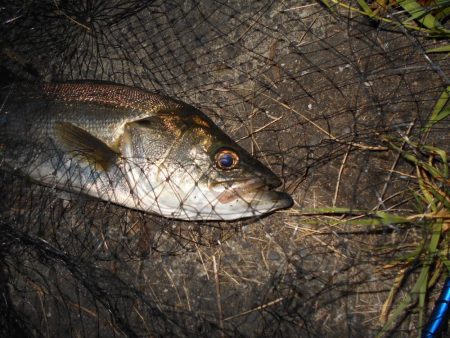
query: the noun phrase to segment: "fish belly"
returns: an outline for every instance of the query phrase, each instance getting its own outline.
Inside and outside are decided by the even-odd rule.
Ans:
[[[1,168],[27,178],[33,181],[43,185],[73,193],[79,193],[98,198],[105,201],[128,206],[133,204],[132,195],[122,169],[116,165],[112,166],[108,171],[100,171],[96,169],[95,165],[67,154],[51,146],[36,145],[30,148],[30,145],[16,144],[13,150],[5,151],[2,156],[1,163]]]

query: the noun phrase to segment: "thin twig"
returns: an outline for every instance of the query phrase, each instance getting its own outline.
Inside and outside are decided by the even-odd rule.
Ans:
[[[285,12],[297,10],[301,10],[305,8],[318,5],[318,3],[312,3],[314,4],[310,4],[299,6],[293,7],[286,9],[280,10],[280,12]]]
[[[232,276],[225,270],[223,270],[224,275],[229,276],[227,277],[237,285],[240,285],[240,283]]]
[[[324,246],[328,248],[339,256],[343,257],[344,258],[350,258],[335,248],[331,245],[328,244],[319,238],[315,235],[311,235],[312,239],[313,238]]]
[[[246,139],[263,130],[269,126],[277,122],[284,117],[283,115],[281,116],[276,118],[269,122],[263,126],[253,131],[247,135],[243,137],[242,137],[235,142],[239,142]]]
[[[203,267],[206,274],[207,279],[210,280],[209,274],[203,259],[202,255],[198,246],[192,234],[190,233],[191,238],[196,248],[196,250],[197,252]]]
[[[169,279],[172,285],[172,287],[176,292],[177,297],[180,305],[182,304],[181,298],[179,294],[178,290],[174,281],[172,277],[169,273],[166,268],[162,268]]]
[[[270,272],[270,269],[264,254],[263,250],[261,250],[261,256],[264,264],[268,272],[269,270]]]
[[[404,279],[405,275],[405,273],[409,267],[405,267],[400,270],[394,280],[394,282],[392,287],[387,298],[382,307],[381,312],[379,319],[379,322],[383,325],[385,325],[388,319],[389,313],[394,299]]]
[[[81,26],[81,27],[89,32],[92,30],[87,26],[77,21],[71,17],[67,15],[64,11],[60,9],[56,1],[57,0],[53,0],[54,4],[57,9],[57,14],[59,14],[65,17],[69,20],[76,24],[77,25]]]
[[[286,297],[281,297],[265,304],[259,306],[255,308],[248,310],[236,315],[225,318],[224,321],[228,321],[239,317],[244,316],[253,312],[262,310],[266,308],[276,304],[284,300],[285,298]]]
[[[218,312],[218,316],[219,326],[221,330],[221,337],[225,337],[225,335],[223,331],[224,327],[223,312],[221,301],[220,285],[220,281],[219,277],[218,268],[216,261],[215,255],[212,256],[213,262],[213,267],[215,279],[216,289],[216,300]],[[220,255],[219,257],[219,266],[220,264]]]
[[[344,168],[349,154],[351,150],[351,146],[349,146],[347,151],[345,154],[340,167],[337,179],[334,197],[333,196],[332,206],[335,207],[338,195],[340,183],[341,178],[342,174]]]
[[[395,169],[401,156],[401,152],[398,152],[394,161],[389,171],[389,173],[384,185],[381,193],[379,197],[380,201],[376,208],[373,209],[376,210],[380,208],[383,204],[384,203],[383,199]],[[406,133],[406,136],[409,136],[414,125],[416,120],[414,119],[410,124]],[[401,151],[403,148],[407,142],[406,138],[400,147]]]
[[[148,333],[150,337],[151,335],[151,330],[147,323],[148,322],[139,311],[135,304],[134,306],[133,304],[133,308],[135,312],[139,317],[141,320],[141,321],[145,327],[147,332],[147,335]]]
[[[85,313],[90,316],[99,320],[99,318],[98,314],[95,310],[91,310],[79,304],[77,304],[67,299],[63,301],[69,304],[68,305],[76,309]],[[123,330],[122,332],[112,321],[105,319],[104,318],[104,323],[105,323],[111,327],[114,331],[116,335],[119,335],[123,334]],[[134,308],[136,309],[135,305]],[[139,312],[138,315],[140,315]]]
[[[189,293],[187,288],[184,282],[183,289],[185,294],[188,307],[188,310],[191,311],[192,311],[192,310],[189,298]]]

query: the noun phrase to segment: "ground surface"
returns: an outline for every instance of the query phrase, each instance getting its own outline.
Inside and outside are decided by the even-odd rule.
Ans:
[[[379,330],[381,309],[396,271],[382,268],[399,246],[407,246],[416,239],[418,229],[390,227],[376,231],[344,222],[330,227],[328,216],[310,216],[304,210],[336,206],[356,209],[410,211],[407,195],[413,168],[399,160],[394,152],[383,150],[382,135],[416,135],[448,80],[448,59],[426,58],[423,50],[435,43],[398,31],[386,31],[352,12],[333,15],[317,2],[301,1],[218,2],[212,1],[119,1],[43,2],[19,7],[13,0],[0,13],[4,28],[2,68],[20,77],[50,80],[86,79],[107,80],[163,92],[198,107],[283,179],[285,189],[293,195],[295,206],[262,219],[231,223],[191,223],[171,221],[80,197],[69,201],[56,192],[1,172],[1,208],[3,267],[10,302],[3,304],[10,314],[5,320],[9,330],[39,336],[165,336],[252,336],[371,337]],[[450,138],[446,128],[436,128],[427,140],[448,150]],[[393,334],[406,337],[417,330],[415,316],[410,316]]]

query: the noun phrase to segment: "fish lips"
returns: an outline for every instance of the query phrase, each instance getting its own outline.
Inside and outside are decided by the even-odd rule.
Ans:
[[[263,197],[264,195],[264,201],[268,199],[273,203],[272,210],[286,209],[291,208],[294,204],[294,202],[292,198],[289,194],[285,192],[273,191],[265,191]]]
[[[269,205],[270,211],[289,208],[293,206],[294,203],[292,197],[288,194],[289,193],[271,190],[280,186],[282,183],[278,177],[274,176],[269,180],[265,179],[255,178],[234,182],[232,183],[230,188],[221,193],[218,198],[218,202],[225,204],[233,201],[239,198],[246,200],[249,204],[256,207],[264,205]],[[251,199],[247,201],[248,197]]]

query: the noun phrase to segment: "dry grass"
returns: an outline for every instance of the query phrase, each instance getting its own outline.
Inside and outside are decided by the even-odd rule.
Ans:
[[[164,92],[198,107],[283,179],[285,189],[293,195],[296,206],[261,219],[229,223],[190,223],[167,220],[78,196],[68,200],[58,192],[31,183],[1,171],[0,207],[2,271],[7,271],[12,318],[23,322],[24,332],[37,336],[87,336],[97,333],[104,336],[296,336],[325,337],[393,335],[407,337],[419,333],[448,269],[448,92],[445,77],[449,65],[443,54],[430,54],[423,51],[441,46],[408,30],[435,36],[436,31],[402,11],[401,21],[386,17],[386,10],[397,12],[400,5],[387,4],[386,9],[368,8],[362,3],[329,2],[332,14],[313,2],[300,7],[296,2],[256,3],[248,8],[239,3],[177,6],[129,4],[130,15],[125,15],[123,0],[117,6],[75,10],[52,0],[48,6],[58,11],[41,26],[41,9],[37,3],[32,22],[13,20],[13,50],[36,68],[44,79],[70,79],[89,78],[119,82]],[[91,14],[90,32],[85,27],[87,23],[79,13]],[[17,69],[10,57],[1,60],[8,68]],[[383,23],[375,29],[367,17]],[[36,56],[27,60],[27,50],[35,50]],[[385,24],[402,34],[384,31]]]

